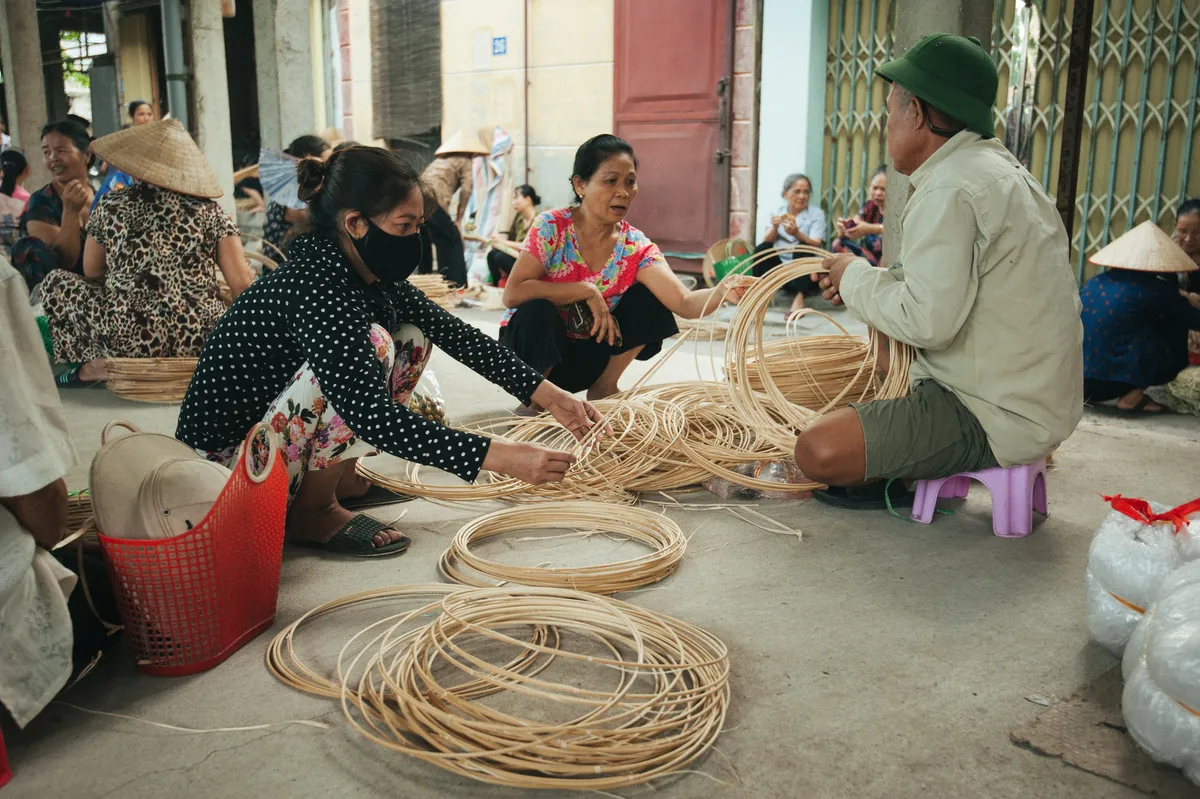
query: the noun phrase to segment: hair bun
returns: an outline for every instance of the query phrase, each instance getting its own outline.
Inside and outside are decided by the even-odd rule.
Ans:
[[[312,203],[320,193],[327,173],[327,166],[324,162],[310,158],[306,158],[299,161],[297,165],[298,191],[299,199],[307,203]]]

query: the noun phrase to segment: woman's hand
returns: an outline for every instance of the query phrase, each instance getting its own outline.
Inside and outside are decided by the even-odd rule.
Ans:
[[[603,425],[602,435],[611,434],[611,429],[596,408],[588,402],[581,400],[552,383],[548,380],[544,380],[532,396],[532,401],[546,410],[578,440],[582,442],[590,430],[597,424]]]
[[[722,285],[724,292],[721,300],[734,304],[738,304],[748,290],[758,282],[759,278],[749,275],[736,275],[726,279]]]
[[[783,222],[783,230],[790,236],[794,238],[798,238],[799,230],[795,218],[789,218]]]
[[[594,284],[584,283],[590,290],[585,300],[593,316],[593,325],[588,335],[600,343],[607,343],[611,346],[615,345],[619,332],[619,328],[600,289]]]
[[[1186,297],[1189,303],[1196,309],[1200,310],[1200,293],[1187,293]]]
[[[484,469],[515,478],[534,485],[562,481],[568,470],[577,461],[572,453],[554,450],[535,444],[510,442],[499,439],[492,439],[487,454],[482,465]]]
[[[94,196],[94,192],[89,184],[79,180],[73,180],[63,190],[62,196],[64,207],[64,213],[78,216],[82,216],[85,209],[90,209],[90,205]]]

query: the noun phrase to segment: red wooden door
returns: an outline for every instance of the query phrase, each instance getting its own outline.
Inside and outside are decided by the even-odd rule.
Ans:
[[[632,143],[639,158],[639,193],[630,213],[630,222],[644,231],[668,255],[674,269],[699,270],[701,257],[711,244],[727,235],[730,182],[729,159],[733,0],[615,0],[614,107],[615,134]]]

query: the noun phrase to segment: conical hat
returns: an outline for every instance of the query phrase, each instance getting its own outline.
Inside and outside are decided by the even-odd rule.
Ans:
[[[95,155],[134,178],[153,185],[196,197],[207,198],[221,197],[223,192],[216,177],[208,166],[200,149],[178,120],[168,119],[119,131],[96,140],[93,145]]]
[[[1200,269],[1176,243],[1152,221],[1146,221],[1124,234],[1096,253],[1089,259],[1091,263],[1103,266],[1149,272],[1174,273],[1193,271]]]
[[[435,151],[435,155],[439,156],[443,155],[456,154],[489,155],[491,151],[484,147],[477,138],[473,139],[458,130]]]

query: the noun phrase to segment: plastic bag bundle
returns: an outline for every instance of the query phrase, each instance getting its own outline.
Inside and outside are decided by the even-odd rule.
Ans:
[[[1125,686],[1122,699],[1122,710],[1129,733],[1154,759],[1179,767],[1194,782],[1200,785],[1200,559],[1184,565],[1165,579],[1153,604],[1147,611],[1128,644],[1122,664]]]
[[[444,425],[448,425],[444,399],[440,386],[432,369],[427,367],[422,373],[407,403],[408,408],[426,418]]]
[[[1098,529],[1089,551],[1086,579],[1085,613],[1088,630],[1093,639],[1120,657],[1130,637],[1165,578],[1185,563],[1200,558],[1200,525],[1189,526],[1187,517],[1192,503],[1171,510],[1161,504],[1123,498],[1119,496],[1104,498],[1115,507]]]

